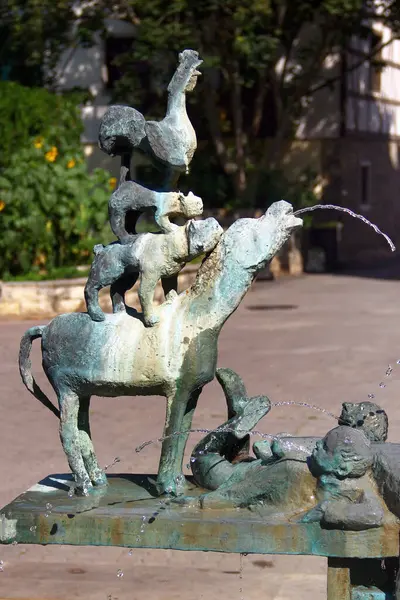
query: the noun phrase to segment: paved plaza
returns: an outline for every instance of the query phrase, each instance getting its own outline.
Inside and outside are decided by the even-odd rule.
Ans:
[[[368,399],[369,393],[389,413],[389,441],[400,441],[400,366],[396,362],[400,357],[400,281],[372,277],[315,275],[255,284],[236,313],[231,317],[220,336],[219,349],[219,366],[233,368],[242,376],[251,395],[266,394],[274,401],[308,402],[339,415],[342,401],[357,402]],[[326,560],[312,557],[248,556],[242,559],[242,576],[239,556],[212,553],[134,550],[130,556],[127,549],[23,546],[0,547],[0,560],[4,561],[4,571],[0,573],[0,599],[93,600],[182,600],[242,600],[306,600],[311,594],[314,600],[325,599]],[[66,461],[60,445],[57,419],[26,391],[19,379],[17,360],[20,337],[26,329],[37,322],[12,322],[4,320],[0,322],[1,427],[0,432],[0,502],[2,506],[49,473],[67,472]],[[147,447],[138,455],[134,450],[140,443],[161,436],[165,409],[163,398],[93,398],[91,413],[92,434],[101,465],[110,464],[116,456],[121,459],[110,472],[156,472],[160,448],[157,444]],[[335,425],[335,421],[323,412],[295,406],[274,407],[257,427],[267,433],[287,432],[302,435],[322,435]],[[210,428],[220,425],[226,417],[224,396],[214,381],[206,387],[201,397],[193,426]],[[34,370],[38,383],[55,398],[41,371],[38,342],[34,342]],[[188,445],[189,450],[200,436],[192,435]],[[388,365],[393,367],[392,374],[386,375]]]

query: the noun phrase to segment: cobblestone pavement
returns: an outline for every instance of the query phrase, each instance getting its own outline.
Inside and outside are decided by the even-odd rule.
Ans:
[[[229,320],[220,337],[219,366],[230,366],[242,375],[251,394],[268,394],[272,400],[309,402],[338,414],[342,401],[362,401],[372,393],[390,416],[390,441],[400,441],[400,366],[395,363],[400,356],[399,282],[367,278],[323,275],[256,283],[237,312]],[[209,553],[135,550],[130,557],[127,550],[114,548],[42,547],[25,546],[0,547],[0,560],[4,560],[4,570],[0,575],[0,599],[114,600],[147,598],[197,600],[201,598],[286,600],[291,598],[320,600],[325,597],[326,561],[317,557],[248,556],[243,559],[243,575],[240,579],[240,556]],[[33,323],[2,320],[0,324],[1,427],[0,432],[0,505],[4,504],[49,473],[66,472],[66,465],[59,441],[56,419],[28,394],[20,382],[16,363],[20,336]],[[149,446],[139,455],[133,451],[140,442],[159,436],[163,426],[164,406],[160,398],[147,398],[95,399],[92,405],[91,420],[95,445],[101,464],[109,464],[117,455],[122,459],[111,472],[155,472],[160,449],[158,445]],[[260,423],[260,429],[269,433],[287,431],[293,434],[323,434],[336,424],[333,419],[324,413],[300,407],[283,406],[275,409]],[[214,381],[203,392],[194,422],[195,427],[218,426],[225,418],[224,398],[218,386]],[[34,352],[34,370],[41,385],[52,393],[41,372],[37,346]],[[390,363],[394,372],[388,378],[385,373]],[[192,435],[189,449],[198,437]],[[123,577],[116,577],[119,569],[123,571]]]

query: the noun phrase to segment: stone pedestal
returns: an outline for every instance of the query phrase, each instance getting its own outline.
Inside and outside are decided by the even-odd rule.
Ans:
[[[86,497],[69,496],[72,481],[70,475],[51,475],[31,488],[1,510],[0,542],[4,544],[20,543],[27,544],[61,544],[107,546],[264,554],[301,554],[328,557],[327,600],[383,600],[396,595],[396,577],[399,549],[399,525],[393,524],[364,531],[347,531],[323,529],[318,523],[297,523],[299,515],[286,515],[263,509],[202,510],[194,506],[183,506],[173,502],[171,498],[155,496],[155,475],[120,475],[108,476],[108,486],[94,490]],[[196,496],[202,492],[187,478],[187,495]]]

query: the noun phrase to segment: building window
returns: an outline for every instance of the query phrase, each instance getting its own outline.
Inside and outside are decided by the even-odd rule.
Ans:
[[[382,57],[382,35],[375,32],[371,32],[369,38],[370,36],[370,51],[371,57],[369,63],[369,91],[372,93],[377,93],[381,92],[381,85],[383,64]]]
[[[371,164],[368,162],[362,162],[360,165],[360,206],[363,208],[369,208],[371,205]]]

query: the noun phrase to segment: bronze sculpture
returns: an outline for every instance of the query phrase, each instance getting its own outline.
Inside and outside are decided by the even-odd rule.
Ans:
[[[398,445],[386,443],[388,422],[386,413],[374,403],[344,404],[338,425],[321,438],[293,437],[286,433],[256,442],[250,454],[250,436],[254,425],[274,407],[267,396],[248,398],[242,379],[230,369],[217,369],[217,339],[225,322],[240,303],[258,273],[302,223],[286,201],[274,202],[259,219],[239,219],[224,233],[212,219],[189,222],[179,228],[168,220],[176,214],[188,219],[202,215],[202,200],[190,194],[185,197],[174,189],[180,173],[187,170],[197,142],[185,109],[185,94],[195,87],[200,60],[196,52],[188,50],[181,53],[177,71],[171,81],[167,117],[159,123],[147,122],[140,112],[128,106],[109,107],[98,135],[101,149],[121,157],[121,182],[110,203],[110,218],[119,241],[97,249],[87,290],[88,312],[61,315],[46,326],[30,327],[21,340],[20,367],[22,379],[29,391],[59,417],[61,439],[73,476],[52,475],[5,508],[0,520],[0,540],[4,542],[96,544],[237,552],[310,554],[328,556],[330,597],[337,589],[345,589],[344,597],[370,598],[349,576],[358,570],[353,559],[368,558],[377,564],[399,554],[400,454]],[[91,438],[89,422],[89,401],[93,394],[107,397],[154,394],[167,397],[167,411],[156,486],[150,476],[127,475],[107,477],[97,460]],[[182,459],[194,412],[202,388],[217,375],[227,402],[227,421],[204,437],[193,450],[190,464],[194,481],[182,475]],[[166,172],[166,183],[162,191],[150,190],[131,180],[130,159],[134,149],[144,152]],[[38,387],[31,372],[30,353],[33,340],[41,338],[43,367],[60,403],[58,410]],[[174,293],[177,284],[168,280],[188,258],[204,251],[205,256],[193,285],[181,295]],[[142,313],[125,306],[123,295],[138,274],[144,283],[150,265],[154,270],[146,299],[142,298]],[[113,314],[104,315],[96,309],[96,288],[112,282]],[[137,217],[149,208],[163,231],[159,234],[136,234]],[[160,307],[152,307],[151,296],[156,279],[162,276],[167,298]],[[43,512],[44,499],[52,498],[52,515]],[[395,575],[390,571],[388,591],[396,592]],[[146,249],[139,257],[138,248],[146,241]],[[168,271],[171,251],[175,265]],[[175,237],[181,240],[175,247],[170,239]],[[150,525],[144,533],[143,518]]]

